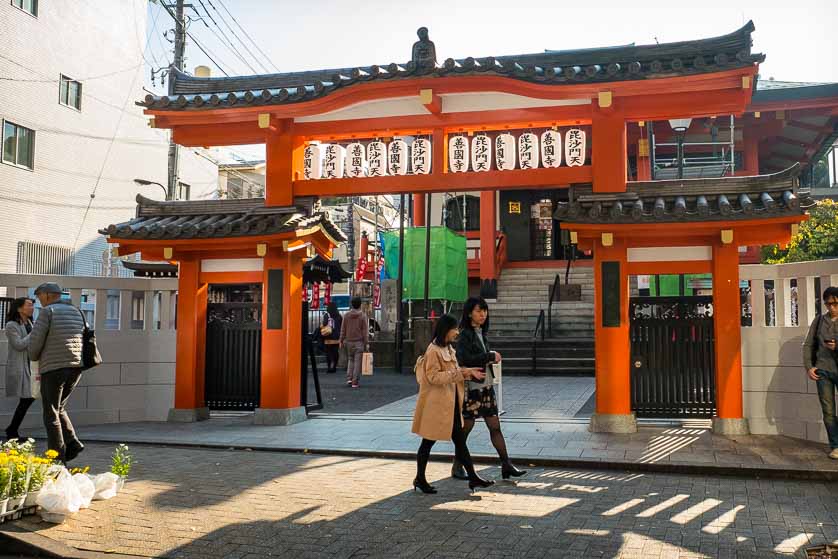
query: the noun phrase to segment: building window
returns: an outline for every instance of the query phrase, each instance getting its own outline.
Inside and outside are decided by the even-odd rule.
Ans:
[[[3,139],[2,162],[32,169],[34,157],[34,131],[7,121],[3,121]]]
[[[37,17],[38,13],[38,0],[11,0],[11,4],[16,7],[28,13],[33,16]]]
[[[70,107],[80,111],[81,109],[81,98],[82,84],[66,76],[61,75],[60,80],[60,104]]]
[[[43,274],[74,275],[74,252],[72,247],[29,241],[17,241],[16,274]]]
[[[259,198],[264,196],[264,185],[240,176],[227,176],[227,199],[242,199]]]
[[[189,200],[191,193],[191,185],[182,182],[178,182],[178,186],[177,195],[176,199],[181,200]]]
[[[446,208],[445,225],[450,229],[462,231],[478,231],[480,228],[480,198],[475,196],[468,195],[451,198],[446,201]]]

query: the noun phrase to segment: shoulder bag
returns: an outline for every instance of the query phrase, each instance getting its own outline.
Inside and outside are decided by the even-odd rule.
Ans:
[[[84,313],[78,308],[84,323],[82,351],[82,369],[85,370],[92,368],[102,363],[103,361],[97,346],[95,335],[95,331],[89,328]]]

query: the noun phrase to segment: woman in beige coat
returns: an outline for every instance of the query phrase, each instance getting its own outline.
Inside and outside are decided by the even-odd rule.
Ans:
[[[436,489],[427,482],[425,471],[432,447],[437,440],[450,440],[454,442],[456,459],[465,467],[468,474],[469,488],[488,487],[495,482],[480,478],[475,471],[465,440],[460,404],[464,396],[464,381],[468,379],[482,380],[484,374],[476,369],[460,368],[452,345],[458,334],[456,318],[444,314],[436,323],[433,340],[417,363],[415,371],[419,385],[419,393],[413,422],[412,431],[423,438],[417,453],[417,475],[413,482],[414,490],[418,489],[425,493],[437,493]]]

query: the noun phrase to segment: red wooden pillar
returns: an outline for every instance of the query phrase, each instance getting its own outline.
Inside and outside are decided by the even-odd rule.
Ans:
[[[425,216],[426,212],[425,201],[425,194],[413,194],[413,225],[416,227],[423,227],[425,224]]]
[[[759,137],[752,128],[745,127],[743,131],[744,141],[744,170],[747,175],[759,175]]]
[[[292,206],[294,197],[293,188],[293,181],[297,178],[296,173],[302,166],[304,144],[300,138],[293,136],[292,123],[288,120],[271,120],[274,130],[269,130],[266,136],[266,176],[265,197],[267,206]]]
[[[277,247],[269,247],[264,259],[262,317],[260,405],[254,416],[254,424],[286,425],[306,420],[305,410],[300,400],[302,324],[302,260],[306,251],[300,250],[288,253]],[[276,315],[281,300],[281,323]]]
[[[636,431],[636,419],[631,410],[629,361],[630,357],[629,318],[628,314],[629,296],[627,265],[627,250],[625,241],[614,236],[611,246],[604,246],[600,238],[594,245],[595,295],[594,308],[595,330],[595,360],[596,412],[590,421],[590,430],[596,432],[631,433]],[[618,324],[604,326],[605,316],[608,312],[603,305],[604,298],[613,304],[618,299]],[[604,278],[604,270],[618,275],[618,281],[614,285]],[[604,293],[603,289],[608,289],[609,293]],[[615,288],[619,293],[612,293]]]
[[[175,403],[168,416],[169,421],[186,422],[208,419],[209,413],[204,400],[205,350],[207,298],[207,285],[200,282],[200,258],[190,257],[179,261],[177,313],[175,387]]]
[[[748,434],[748,425],[743,416],[743,394],[742,371],[739,272],[739,257],[738,248],[734,241],[724,245],[718,240],[713,249],[713,299],[715,350],[716,384],[717,417],[713,419],[713,430],[721,434]]]
[[[481,296],[487,299],[497,299],[497,291],[496,240],[496,191],[481,191],[480,196],[480,275],[481,287],[480,292]]]
[[[593,192],[622,192],[626,191],[627,173],[627,150],[626,127],[624,117],[617,111],[609,109],[594,109],[592,123],[592,136],[590,140],[592,147],[591,159],[593,178]]]

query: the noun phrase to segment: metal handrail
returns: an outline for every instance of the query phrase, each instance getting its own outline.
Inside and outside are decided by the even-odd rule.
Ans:
[[[559,287],[561,282],[560,275],[556,274],[552,287],[551,287],[548,305],[547,320],[548,335],[552,338],[553,334],[552,327],[552,306],[554,302],[559,300],[560,291]]]
[[[541,333],[541,340],[545,341],[545,333],[544,329],[545,323],[545,311],[541,308],[538,318],[535,329],[533,333],[532,346],[532,370],[534,374],[537,370],[537,344],[539,332]]]

